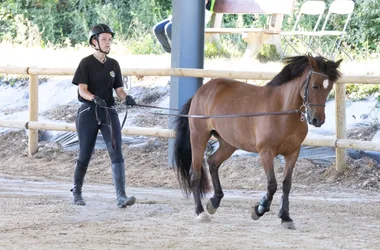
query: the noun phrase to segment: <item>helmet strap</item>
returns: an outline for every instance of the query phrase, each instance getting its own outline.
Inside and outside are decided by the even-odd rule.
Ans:
[[[94,36],[96,37],[96,40],[99,48],[96,48],[94,45],[95,50],[97,50],[101,52],[102,53],[107,54],[105,55],[109,54],[110,50],[108,52],[104,52],[101,48],[98,37],[98,35]]]

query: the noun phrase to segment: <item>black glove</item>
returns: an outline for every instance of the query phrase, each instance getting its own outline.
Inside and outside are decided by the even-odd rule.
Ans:
[[[107,107],[107,105],[105,101],[101,98],[97,96],[93,96],[95,97],[91,100],[98,106],[103,107]]]
[[[132,106],[136,105],[136,102],[132,96],[128,95],[127,94],[126,98],[122,103],[127,106]]]

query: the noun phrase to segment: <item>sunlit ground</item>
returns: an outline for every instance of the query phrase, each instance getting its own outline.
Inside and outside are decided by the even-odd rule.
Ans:
[[[27,67],[32,66],[62,68],[76,68],[80,60],[93,52],[92,48],[88,47],[56,49],[30,48],[8,44],[0,44],[0,50],[3,54],[0,58],[0,66],[23,66]],[[171,56],[167,53],[160,55],[135,55],[127,54],[128,50],[121,46],[114,44],[109,56],[118,60],[122,68],[170,68],[171,64]],[[204,69],[236,70],[239,71],[279,71],[283,65],[279,62],[260,63],[257,59],[252,58],[240,58],[224,59],[226,58],[210,59],[205,58]],[[363,60],[359,62],[356,61],[344,60],[341,69],[346,74],[363,74],[380,75],[380,71],[378,67],[379,61],[374,60],[370,61]]]

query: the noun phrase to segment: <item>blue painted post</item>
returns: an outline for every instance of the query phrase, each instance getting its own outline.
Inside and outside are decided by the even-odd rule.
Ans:
[[[204,39],[205,17],[205,0],[173,0],[173,13],[171,63],[171,68],[197,68],[202,69],[204,65]],[[170,108],[180,109],[186,103],[188,99],[192,97],[203,82],[203,78],[183,77],[172,76],[170,82]],[[168,152],[169,158],[168,160],[169,166],[172,166],[172,156],[174,140],[169,138],[169,148]],[[169,120],[169,128],[174,129],[173,121],[175,118],[171,117]]]

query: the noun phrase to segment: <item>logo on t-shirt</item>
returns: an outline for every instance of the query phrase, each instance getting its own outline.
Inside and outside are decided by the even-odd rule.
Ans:
[[[111,77],[115,77],[115,75],[114,71],[110,71],[110,75]]]

